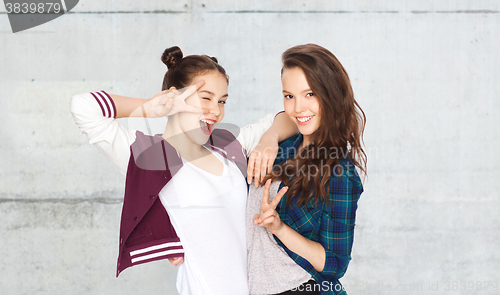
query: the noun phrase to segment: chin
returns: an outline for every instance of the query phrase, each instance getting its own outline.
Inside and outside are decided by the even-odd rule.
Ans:
[[[197,136],[195,136],[191,137],[191,140],[197,144],[202,145],[206,144],[208,142],[210,135],[200,134]]]
[[[304,136],[309,136],[313,134],[317,129],[313,130],[310,129],[312,128],[302,129],[299,128],[299,132]]]
[[[209,134],[204,134],[200,128],[195,128],[188,131],[184,131],[185,136],[187,136],[192,142],[200,145],[204,145],[208,140],[210,136]]]

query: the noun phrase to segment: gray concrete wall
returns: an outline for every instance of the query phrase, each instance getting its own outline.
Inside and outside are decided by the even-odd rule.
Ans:
[[[242,126],[281,108],[280,54],[290,46],[311,42],[320,44],[335,53],[350,74],[356,97],[368,116],[365,139],[369,160],[369,176],[359,206],[352,261],[343,282],[350,294],[499,294],[491,288],[500,283],[500,223],[499,168],[500,130],[497,120],[500,109],[500,2],[493,0],[469,1],[294,1],[106,1],[81,1],[71,13],[28,31],[12,34],[4,7],[0,7],[0,115],[2,119],[0,149],[0,211],[3,221],[0,225],[0,294],[175,294],[175,269],[165,261],[138,266],[125,271],[118,280],[114,278],[118,241],[118,230],[124,179],[109,162],[82,138],[68,111],[69,98],[74,94],[101,89],[114,93],[147,98],[158,92],[166,67],[158,60],[165,47],[179,45],[186,54],[206,54],[217,56],[230,75],[230,96],[225,121]]]

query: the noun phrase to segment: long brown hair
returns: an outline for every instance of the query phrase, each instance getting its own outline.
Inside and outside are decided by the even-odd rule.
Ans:
[[[330,51],[318,45],[312,44],[294,46],[282,54],[283,69],[300,68],[304,73],[307,81],[320,106],[320,113],[321,121],[318,128],[310,137],[312,144],[298,150],[294,159],[290,159],[274,169],[272,173],[265,179],[280,180],[289,188],[287,194],[287,206],[291,205],[293,196],[300,195],[294,202],[298,205],[306,205],[314,195],[317,204],[320,196],[325,202],[329,202],[329,188],[326,187],[331,175],[339,175],[344,171],[340,164],[340,160],[346,157],[366,175],[366,164],[367,158],[362,146],[362,139],[366,120],[366,116],[354,97],[349,77],[343,66]]]
[[[185,88],[191,84],[195,76],[201,75],[211,71],[216,71],[226,78],[226,79],[229,84],[229,79],[224,68],[219,64],[217,58],[204,55],[191,55],[184,57],[180,48],[176,46],[165,49],[161,57],[162,62],[167,66],[168,70],[165,75],[162,86],[162,90],[166,90],[173,86],[177,89]]]

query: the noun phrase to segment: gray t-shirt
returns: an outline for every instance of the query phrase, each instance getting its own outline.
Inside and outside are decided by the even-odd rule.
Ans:
[[[249,291],[252,295],[280,293],[297,287],[311,279],[311,275],[291,259],[282,247],[278,245],[270,231],[264,227],[258,225],[254,225],[252,221],[255,214],[259,214],[264,188],[263,186],[257,188],[251,184],[247,201],[246,222],[248,261]],[[271,184],[270,191],[270,201],[276,196],[280,183],[277,181]]]

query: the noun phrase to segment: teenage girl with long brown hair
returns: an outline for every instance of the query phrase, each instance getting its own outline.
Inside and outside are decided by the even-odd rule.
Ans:
[[[364,189],[356,168],[366,174],[366,155],[362,147],[362,136],[366,120],[364,113],[355,99],[347,73],[336,57],[328,50],[318,45],[308,44],[292,47],[283,53],[282,86],[285,112],[296,124],[300,133],[280,142],[278,155],[270,174],[261,181],[264,187],[250,187],[247,209],[247,232],[249,284],[250,294],[346,294],[339,280],[344,274],[351,258],[357,202]]]

